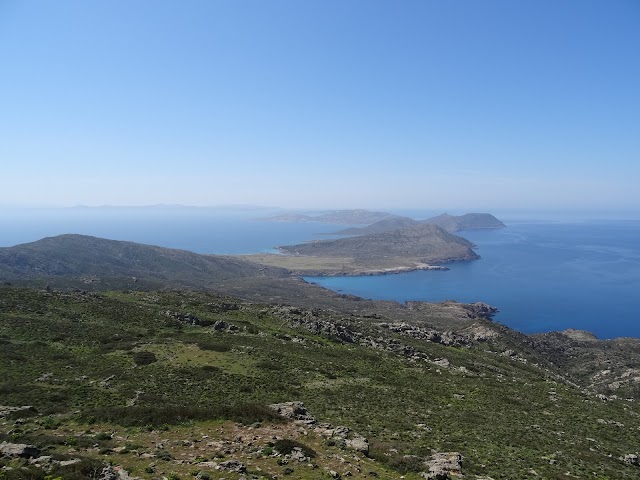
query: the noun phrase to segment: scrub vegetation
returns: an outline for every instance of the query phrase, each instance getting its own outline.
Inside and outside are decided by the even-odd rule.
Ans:
[[[640,468],[623,460],[638,449],[639,409],[633,399],[603,400],[520,355],[499,355],[490,341],[467,346],[446,346],[437,342],[406,337],[379,327],[375,319],[338,316],[335,311],[314,310],[316,321],[337,324],[364,335],[356,342],[292,321],[298,310],[257,304],[199,292],[54,292],[9,286],[0,286],[0,397],[4,406],[34,408],[3,412],[0,428],[1,441],[32,444],[59,462],[48,470],[21,459],[3,458],[0,478],[94,478],[99,465],[114,463],[139,478],[185,478],[201,473],[200,478],[272,477],[317,478],[349,474],[355,477],[418,478],[426,460],[435,452],[461,452],[464,478],[512,479],[517,478],[638,478]],[[347,427],[370,442],[367,456],[307,425],[279,416],[267,405],[300,400],[318,422]],[[243,461],[247,472],[216,470],[213,465],[232,460]],[[385,335],[402,350],[366,344],[365,339]],[[294,451],[307,458],[303,461],[287,460]],[[82,462],[62,467],[64,460],[78,459]]]

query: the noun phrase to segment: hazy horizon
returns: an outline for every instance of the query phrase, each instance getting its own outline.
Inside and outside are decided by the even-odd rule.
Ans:
[[[640,5],[634,1],[534,2],[336,1],[140,1],[85,2],[78,0],[43,2],[25,0],[0,3],[1,114],[0,119],[0,205],[37,206],[186,204],[190,205],[251,204],[303,209],[365,208],[394,210],[418,207],[446,211],[538,210],[640,212],[638,185],[640,174]]]
[[[601,208],[554,209],[493,208],[484,209],[471,206],[459,208],[441,208],[425,206],[410,206],[394,208],[387,208],[383,206],[363,208],[352,208],[343,206],[335,207],[318,206],[309,208],[243,204],[195,205],[176,204],[155,204],[151,205],[74,205],[70,206],[50,205],[0,205],[0,216],[7,218],[17,215],[22,216],[28,214],[37,219],[39,214],[49,215],[53,214],[52,220],[59,216],[90,214],[97,219],[102,214],[116,213],[123,216],[137,216],[158,213],[171,216],[172,213],[181,214],[205,214],[212,218],[220,217],[253,219],[257,220],[285,214],[318,214],[331,211],[358,210],[385,212],[421,220],[442,214],[460,215],[468,213],[490,213],[504,221],[527,221],[556,222],[626,220],[640,220],[640,209],[634,208],[607,209]]]

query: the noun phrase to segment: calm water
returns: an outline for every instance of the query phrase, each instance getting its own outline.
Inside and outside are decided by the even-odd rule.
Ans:
[[[508,228],[497,231],[463,232],[464,236],[474,242],[481,257],[478,261],[449,265],[451,269],[445,272],[421,272],[373,277],[348,277],[312,278],[308,280],[338,291],[376,299],[441,301],[447,299],[469,302],[481,300],[498,307],[500,312],[495,319],[525,333],[558,330],[570,327],[590,330],[603,339],[619,336],[640,336],[640,221],[616,221],[611,222],[555,223],[510,223]],[[321,233],[338,230],[344,226],[310,223],[297,224],[253,221],[254,214],[241,218],[197,211],[156,211],[124,215],[120,212],[46,211],[0,212],[0,246],[9,246],[63,233],[77,233],[190,250],[201,253],[225,253],[238,254],[270,251],[274,246],[301,242],[322,237]]]
[[[622,336],[640,336],[640,221],[618,221],[565,224],[510,224],[506,230],[463,232],[464,236],[474,242],[481,257],[478,261],[449,265],[449,272],[420,271],[403,274],[372,277],[351,277],[311,278],[307,280],[338,291],[375,299],[443,301],[450,298],[463,302],[484,301],[498,307],[500,312],[494,319],[522,332],[539,332],[564,329],[570,327],[588,330],[603,338]]]
[[[273,251],[273,246],[300,243],[313,239],[327,239],[322,233],[328,233],[345,228],[345,226],[315,223],[291,223],[255,221],[257,217],[269,216],[269,212],[252,212],[240,216],[235,213],[226,215],[199,209],[154,209],[129,212],[114,210],[97,211],[77,209],[42,210],[28,210],[0,211],[0,247],[35,241],[44,237],[70,233],[76,233],[116,240],[122,240],[193,251],[198,253],[243,254]]]

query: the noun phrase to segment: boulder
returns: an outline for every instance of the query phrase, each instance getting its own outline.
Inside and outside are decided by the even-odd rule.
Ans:
[[[41,451],[36,447],[32,445],[11,443],[6,442],[2,442],[0,445],[0,454],[5,457],[12,457],[31,458],[38,457]]]
[[[224,470],[231,471],[239,473],[246,473],[246,465],[238,460],[229,460],[224,462],[219,463],[217,467],[218,470]]]
[[[463,458],[459,452],[446,452],[442,453],[436,453],[431,456],[429,460],[425,461],[424,465],[429,471],[422,473],[422,477],[428,480],[450,480],[452,472],[456,476],[461,475],[461,470]]]
[[[347,447],[348,447],[365,455],[365,456],[369,454],[369,445],[368,440],[364,437],[360,435],[356,435],[351,439],[347,439],[346,442]]]
[[[625,454],[623,458],[623,462],[626,464],[634,466],[640,466],[640,460],[638,455],[636,454]]]

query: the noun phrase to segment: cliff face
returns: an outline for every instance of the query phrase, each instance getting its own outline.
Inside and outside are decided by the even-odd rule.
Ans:
[[[278,247],[281,251],[292,254],[327,257],[340,257],[363,258],[388,257],[420,258],[423,262],[434,262],[439,263],[451,261],[470,260],[478,258],[477,254],[473,251],[471,242],[461,237],[454,235],[435,225],[422,224],[403,229],[336,240],[320,241],[295,245]]]

